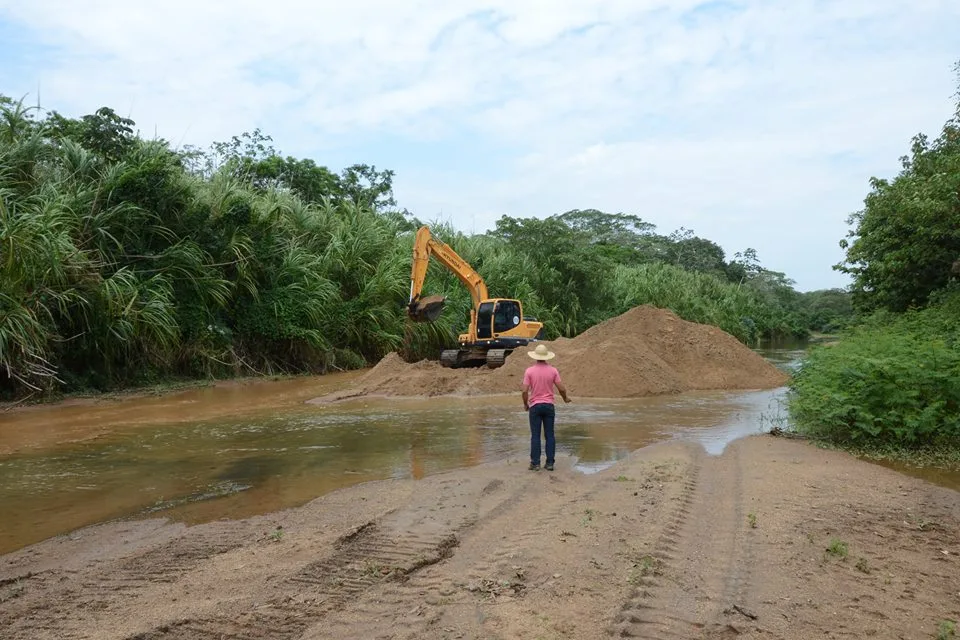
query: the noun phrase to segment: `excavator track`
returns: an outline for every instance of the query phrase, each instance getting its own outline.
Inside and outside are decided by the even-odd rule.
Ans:
[[[487,367],[492,369],[501,367],[505,362],[506,357],[512,352],[512,350],[504,349],[491,349],[487,351],[486,362]]]
[[[461,351],[456,349],[451,349],[447,350],[443,350],[440,355],[440,362],[443,367],[452,368],[459,368],[461,365]]]

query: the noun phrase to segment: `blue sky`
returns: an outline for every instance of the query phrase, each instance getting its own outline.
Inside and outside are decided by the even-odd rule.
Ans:
[[[39,87],[43,107],[78,116],[106,105],[136,120],[143,134],[201,146],[259,127],[283,153],[311,158],[336,170],[358,161],[394,170],[397,201],[425,220],[446,219],[467,232],[490,229],[501,215],[542,217],[579,207],[637,214],[666,234],[682,226],[719,243],[728,254],[753,246],[766,267],[785,272],[803,290],[846,285],[847,279],[830,268],[844,256],[837,243],[847,232],[846,215],[860,208],[871,176],[893,177],[916,132],[936,135],[954,110],[957,79],[952,66],[960,56],[960,3],[955,0],[732,1],[664,0],[480,0],[399,2],[364,0],[350,2],[166,0],[162,3],[109,0],[0,0],[0,93],[35,101]]]

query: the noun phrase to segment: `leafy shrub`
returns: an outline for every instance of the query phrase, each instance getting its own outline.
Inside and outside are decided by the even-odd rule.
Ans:
[[[792,379],[788,396],[789,411],[798,430],[814,437],[839,443],[890,445],[911,447],[960,442],[960,293],[945,298],[938,306],[899,315],[885,312],[875,314],[849,333],[837,344],[815,348]]]

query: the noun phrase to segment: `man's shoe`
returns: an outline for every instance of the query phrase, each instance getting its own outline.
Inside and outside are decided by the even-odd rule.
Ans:
[[[528,465],[528,470],[539,470],[540,466],[531,462],[529,466]]]
[[[554,466],[552,463],[548,463],[545,465],[545,469],[549,471],[553,471],[554,470]]]

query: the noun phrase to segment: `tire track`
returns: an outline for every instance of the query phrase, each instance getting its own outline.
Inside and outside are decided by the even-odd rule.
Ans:
[[[729,450],[721,457],[711,457],[701,454],[691,476],[685,483],[677,509],[660,536],[649,557],[641,559],[640,570],[626,600],[607,631],[610,636],[646,638],[692,638],[736,632],[723,622],[723,612],[745,595],[749,585],[749,572],[744,568],[741,535],[740,461],[734,450]]]
[[[732,467],[730,473],[733,485],[729,492],[732,528],[731,553],[721,600],[717,603],[719,612],[714,611],[712,620],[707,630],[716,636],[737,635],[741,632],[738,625],[744,622],[751,622],[757,618],[745,607],[753,605],[753,572],[756,565],[755,546],[746,540],[749,535],[749,527],[745,526],[748,521],[747,515],[744,511],[744,495],[743,469],[739,448],[734,444],[726,449],[724,456],[728,467]]]
[[[468,496],[474,492],[482,496],[494,495],[499,486],[489,484],[463,488],[461,493],[448,483],[441,484],[439,493],[420,495],[416,503],[404,509],[395,510],[340,537],[326,556],[276,578],[275,584],[259,599],[261,603],[238,614],[223,612],[212,616],[159,625],[150,632],[129,636],[127,640],[243,640],[267,637],[283,640],[301,637],[310,628],[326,621],[331,614],[355,611],[368,591],[385,584],[402,585],[423,569],[452,556],[460,543],[459,535],[473,526],[478,517],[476,511],[458,514],[449,520],[434,513],[440,508],[455,509],[462,500],[476,504],[476,500]],[[514,493],[485,499],[494,501],[496,510],[523,491],[521,485]],[[348,635],[357,635],[354,628]]]
[[[697,460],[690,470],[681,490],[677,505],[649,554],[637,558],[637,570],[631,578],[632,585],[628,593],[628,597],[609,630],[610,635],[624,637],[675,638],[687,638],[699,633],[700,627],[694,622],[684,617],[678,617],[672,613],[675,609],[665,597],[660,603],[653,596],[664,588],[666,568],[675,563],[695,499],[701,470],[700,460]]]
[[[213,540],[202,537],[174,539],[136,557],[113,561],[91,572],[71,572],[70,576],[60,580],[47,580],[31,587],[30,598],[10,614],[11,619],[7,629],[13,638],[35,638],[39,633],[56,632],[59,638],[79,618],[94,616],[105,610],[128,606],[145,591],[159,583],[172,583],[207,560],[240,547],[245,543],[246,536],[238,531],[221,533]],[[51,607],[44,602],[56,594],[57,607]]]
[[[444,562],[409,575],[401,579],[382,583],[378,589],[358,595],[349,605],[324,619],[322,628],[307,636],[312,638],[362,637],[366,638],[395,637],[414,638],[430,637],[439,618],[436,611],[430,612],[431,607],[451,602],[462,590],[456,583],[460,581],[450,577],[451,569],[455,575],[460,575],[459,570]],[[474,516],[461,528],[458,548],[476,543],[478,537],[483,538],[491,531],[500,537],[505,523],[516,517],[516,511],[523,508],[531,498],[530,486],[536,479],[532,474],[519,483],[507,485],[501,480],[494,480],[484,486],[479,494],[494,503],[482,510],[482,517]],[[511,490],[503,495],[497,495],[505,485]],[[461,554],[450,556],[450,562],[456,563]]]
[[[373,586],[385,581],[404,581],[417,571],[452,555],[459,542],[455,532],[420,533],[416,532],[396,533],[377,524],[371,523],[341,539],[333,555],[305,566],[279,583],[275,593],[262,607],[238,616],[223,615],[162,625],[150,632],[132,636],[129,640],[214,640],[250,640],[268,637],[280,640],[300,637],[307,628]]]
[[[655,522],[663,518],[663,495],[637,497],[638,493],[610,477],[559,473],[547,477],[531,474],[532,485],[486,514],[480,525],[464,533],[460,551],[448,561],[423,571],[407,582],[384,585],[328,619],[308,638],[364,637],[375,638],[410,638],[436,637],[445,633],[482,634],[487,638],[500,623],[499,606],[541,595],[539,589],[551,580],[558,567],[550,550],[556,543],[577,546],[573,554],[565,559],[565,574],[572,575],[583,569],[601,571],[590,564],[599,543],[607,550],[629,538],[635,519],[612,520],[595,528],[599,518],[632,515]],[[653,477],[657,476],[646,461],[628,466],[625,471]],[[598,593],[604,592],[609,577],[600,573],[597,584],[589,585]],[[601,514],[591,507],[601,504],[611,513]],[[501,630],[508,638],[519,629]],[[605,598],[600,596],[598,606],[601,612]]]

